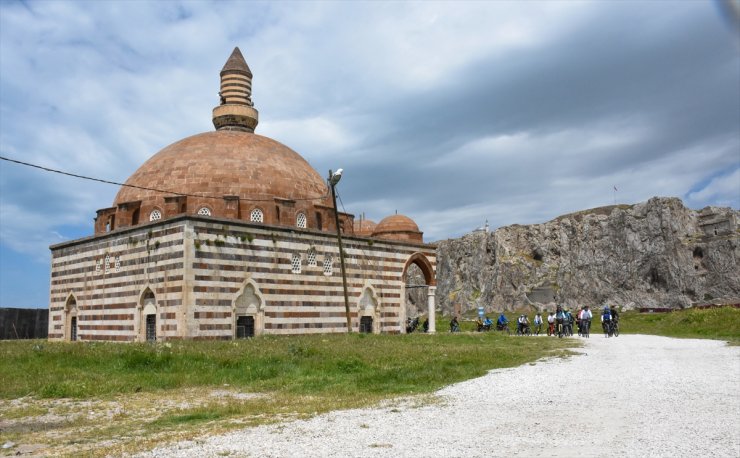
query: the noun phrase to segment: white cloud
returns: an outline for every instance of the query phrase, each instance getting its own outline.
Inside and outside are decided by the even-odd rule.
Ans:
[[[703,187],[696,191],[688,193],[687,198],[690,203],[698,205],[705,205],[710,202],[719,206],[733,206],[737,207],[740,203],[740,167],[733,171],[724,175],[713,178]]]

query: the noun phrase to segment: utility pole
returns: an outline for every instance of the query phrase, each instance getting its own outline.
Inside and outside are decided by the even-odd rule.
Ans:
[[[347,327],[347,332],[351,334],[352,330],[348,297],[344,256],[338,212],[336,198],[335,186],[341,180],[342,169],[339,169],[335,172],[329,171],[329,176],[328,183],[330,185],[335,213],[335,222],[339,251],[340,263],[343,287]]]

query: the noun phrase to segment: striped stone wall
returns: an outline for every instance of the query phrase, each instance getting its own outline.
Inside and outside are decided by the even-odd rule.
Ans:
[[[70,339],[70,318],[76,313],[79,340],[117,340],[132,341],[144,339],[144,297],[148,287],[154,295],[156,307],[157,339],[187,338],[204,339],[234,339],[237,313],[254,315],[256,334],[288,334],[346,332],[346,318],[338,249],[335,236],[323,232],[188,215],[90,238],[53,246],[49,339]],[[344,239],[350,313],[354,331],[358,330],[361,315],[373,315],[373,332],[403,333],[405,318],[403,272],[409,257],[420,252],[435,266],[434,246],[348,237]],[[242,294],[253,306],[247,313],[239,305]],[[109,262],[107,272],[104,265],[107,255]],[[116,256],[121,261],[116,271]]]

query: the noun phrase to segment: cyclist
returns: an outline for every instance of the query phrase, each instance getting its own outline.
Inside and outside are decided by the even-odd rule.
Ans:
[[[565,309],[564,313],[565,317],[564,322],[564,332],[567,336],[572,335],[572,331],[573,317],[569,309]]]
[[[486,331],[490,331],[493,323],[491,319],[486,316],[486,317],[483,323],[483,329]]]
[[[483,321],[481,317],[480,316],[476,319],[477,331],[477,332],[481,332],[483,329]]]
[[[555,315],[556,325],[556,330],[559,337],[562,337],[564,329],[563,330],[566,317],[565,313],[561,306],[558,304]]]
[[[581,315],[583,311],[583,307],[582,305],[577,313],[576,312],[575,318],[577,326],[578,333],[579,337],[582,333],[581,322]]]
[[[610,307],[610,311],[613,322],[616,323],[619,321],[619,317],[618,312],[616,308],[617,307],[613,305]]]
[[[535,334],[538,335],[541,331],[542,323],[543,325],[543,320],[540,312],[537,312],[534,318]]]
[[[526,327],[528,327],[529,324],[527,316],[523,313],[518,319],[518,326],[517,330],[518,334],[524,334],[524,331]]]
[[[588,332],[590,327],[590,323],[593,316],[592,312],[589,310],[589,306],[587,304],[583,309],[580,314],[580,318],[581,334],[585,336]]]
[[[504,313],[502,312],[498,318],[497,321],[497,329],[500,330],[504,330],[507,325],[509,320],[505,317]]]
[[[602,327],[605,334],[608,338],[609,333],[609,329],[611,318],[611,312],[609,307],[608,305],[603,308],[601,316]]]
[[[553,311],[549,312],[548,321],[548,336],[552,335],[554,334],[555,316]]]

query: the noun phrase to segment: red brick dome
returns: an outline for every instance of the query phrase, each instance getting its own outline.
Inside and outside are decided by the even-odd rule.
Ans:
[[[404,215],[397,214],[386,217],[378,223],[373,232],[373,237],[396,240],[407,240],[423,242],[423,234],[419,229],[416,223],[410,218]]]
[[[161,217],[168,217],[175,213],[196,213],[207,207],[201,214],[226,217],[220,209],[226,205],[224,197],[242,206],[241,219],[248,219],[252,207],[273,208],[276,199],[295,201],[294,206],[298,212],[301,208],[311,209],[314,205],[331,205],[326,184],[320,175],[298,154],[283,144],[266,137],[242,131],[220,130],[191,136],[166,147],[148,160],[126,181],[127,185],[153,188],[187,194],[185,208],[177,207],[177,211],[165,211],[167,204],[165,197],[171,198],[175,195],[125,186],[120,189],[114,201],[114,208],[133,202],[141,211],[141,222],[148,222],[152,211],[158,210],[162,213]]]

